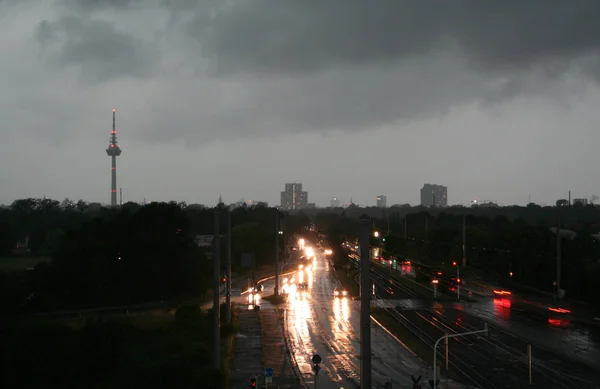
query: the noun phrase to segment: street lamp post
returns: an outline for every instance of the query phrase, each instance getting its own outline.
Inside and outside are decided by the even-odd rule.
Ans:
[[[220,346],[220,277],[220,223],[219,225],[220,214],[217,208],[214,212],[214,253],[213,255],[214,277],[213,306],[214,314],[213,321],[214,361],[215,367],[220,370],[221,369]]]
[[[275,282],[274,293],[275,297],[279,297],[279,254],[280,256],[279,249],[279,235],[280,229],[279,218],[279,214],[276,210],[275,220],[275,224],[276,228],[275,233]]]
[[[463,337],[464,336],[477,334],[481,333],[485,333],[489,334],[489,328],[486,322],[483,330],[472,331],[463,333],[451,334],[446,334],[438,339],[434,345],[433,356],[433,389],[437,389],[437,382],[436,380],[440,377],[436,377],[437,369],[437,347],[440,341],[446,339],[447,343],[449,338]]]
[[[361,220],[360,251],[360,299],[361,303],[360,310],[360,385],[361,389],[371,389],[372,385],[371,367],[371,344],[370,299],[370,293],[369,289],[371,285],[370,274],[369,241],[369,218],[364,216]]]

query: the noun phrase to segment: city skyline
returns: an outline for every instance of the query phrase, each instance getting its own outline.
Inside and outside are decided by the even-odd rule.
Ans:
[[[4,58],[0,71],[11,76],[1,81],[6,97],[0,101],[0,110],[6,130],[0,148],[5,168],[0,170],[0,204],[26,197],[80,198],[107,203],[107,158],[98,151],[106,147],[107,111],[115,107],[119,112],[119,140],[126,153],[119,158],[119,188],[123,187],[123,201],[172,200],[213,205],[220,193],[232,203],[242,197],[278,204],[282,184],[294,180],[310,188],[310,201],[325,207],[333,196],[365,205],[374,204],[374,195],[385,193],[388,204],[419,203],[418,189],[426,182],[440,182],[451,188],[451,204],[467,204],[475,198],[509,204],[552,204],[571,190],[574,197],[589,199],[600,192],[597,153],[600,92],[597,65],[596,24],[584,16],[597,13],[595,2],[569,11],[573,5],[512,4],[493,9],[499,15],[491,22],[486,6],[458,5],[452,9],[408,3],[387,2],[376,9],[361,3],[346,8],[336,1],[310,6],[302,2],[275,9],[260,1],[236,2],[224,10],[204,2],[169,5],[165,2],[89,2],[32,0],[28,2],[0,2],[0,13],[9,15],[0,26]],[[318,15],[329,14],[339,7],[335,21],[324,21]],[[407,15],[418,15],[419,24],[403,20]],[[338,36],[352,37],[347,45],[339,45]],[[353,11],[365,16],[365,23],[358,23]],[[572,40],[559,38],[570,28]],[[281,43],[273,45],[272,36],[281,36]],[[294,20],[307,20],[296,30]]]

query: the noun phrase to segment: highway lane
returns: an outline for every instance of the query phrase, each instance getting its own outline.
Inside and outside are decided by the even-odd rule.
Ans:
[[[600,371],[596,369],[571,358],[566,358],[561,355],[546,348],[543,342],[533,346],[533,371],[534,383],[543,384],[548,388],[561,387],[596,388],[600,387]],[[501,355],[506,355],[507,358],[513,358],[517,364],[522,378],[527,377],[528,373],[525,367],[525,363],[527,356],[527,345],[531,341],[516,336],[500,327],[490,326],[490,339],[484,339],[489,353],[495,351]],[[464,311],[458,305],[442,312],[446,322],[454,322],[453,328],[459,332],[470,331],[483,325],[484,320]]]
[[[463,362],[462,367],[468,373],[478,373],[491,383],[485,387],[510,388],[523,388],[528,387],[528,373],[526,353],[526,343],[520,344],[515,339],[500,332],[496,332],[492,329],[490,337],[475,335],[462,338],[451,339],[449,343],[450,362],[454,362],[458,359]],[[545,388],[571,388],[575,386],[579,388],[597,388],[599,381],[591,376],[592,372],[584,377],[582,369],[577,370],[573,364],[566,365],[567,361],[558,361],[547,355],[543,355],[536,349],[536,362],[534,366],[535,383]],[[452,315],[448,312],[435,312],[404,311],[404,315],[413,323],[420,323],[424,331],[434,339],[441,337],[446,333],[462,333],[481,329],[484,323],[470,320],[464,315],[457,315],[452,320]]]
[[[456,303],[451,306],[496,326],[519,337],[552,351],[566,358],[572,359],[596,369],[600,370],[600,336],[597,329],[569,321],[568,315],[555,314],[550,311],[523,309],[517,304],[513,304],[509,299],[491,299],[482,299],[477,303]]]
[[[468,338],[459,338],[451,340],[450,357],[454,370],[463,372],[465,376],[471,377],[473,382],[485,387],[516,388],[527,386],[528,372],[526,362],[527,340],[513,336],[508,330],[493,331],[490,339],[480,337]],[[469,314],[476,303],[438,303],[425,307],[423,301],[419,304],[414,292],[409,289],[404,288],[402,284],[390,283],[387,275],[379,273],[374,276],[376,286],[388,307],[397,307],[402,321],[413,327],[415,331],[431,347],[435,341],[446,333],[464,332],[483,329],[484,320]],[[600,378],[595,371],[579,364],[559,357],[554,353],[545,352],[536,348],[535,355],[534,372],[535,382],[550,388],[570,388],[575,383],[582,388],[599,388]],[[389,288],[396,289],[393,294],[388,292]],[[496,310],[502,309],[496,305]]]
[[[566,358],[575,360],[590,367],[600,370],[600,328],[581,322],[569,320],[568,315],[557,314],[521,301],[521,299],[512,296],[502,300],[490,297],[478,297],[476,303],[442,303],[446,306],[452,306],[459,305],[462,310],[480,318],[495,326],[502,328],[520,338],[527,339],[532,343]],[[415,300],[419,300],[419,295],[402,284],[396,284],[397,288],[401,290],[400,296]],[[380,266],[375,266],[375,277],[379,277],[383,281],[389,277]],[[387,299],[393,297],[383,293]],[[411,304],[416,307],[417,303]]]
[[[329,263],[319,256],[317,260],[309,262],[311,269],[307,266],[299,270],[295,276],[289,278],[289,282],[284,284],[284,289],[289,292],[289,301],[286,311],[286,327],[294,360],[305,384],[314,385],[314,376],[311,359],[314,354],[318,354],[322,357],[321,370],[318,377],[320,388],[356,388],[358,383],[356,375],[358,368],[352,333],[344,326],[345,322],[341,319],[337,324],[342,327],[330,326],[328,320],[323,324],[323,319],[333,313],[333,285],[327,280],[330,276]],[[306,291],[295,290],[294,284],[305,282],[309,285]],[[339,306],[339,312],[342,316],[351,308],[347,305]]]
[[[294,358],[305,383],[314,384],[311,359],[314,353],[318,353],[323,359],[322,368],[319,377],[319,388],[358,388],[359,380],[360,352],[359,336],[360,328],[360,302],[347,298],[334,298],[333,291],[338,285],[334,272],[328,260],[317,252],[317,260],[312,263],[312,270],[301,269],[294,277],[296,282],[301,282],[301,278],[310,285],[307,293],[298,292],[292,293],[286,311],[286,326]],[[411,375],[427,376],[427,365],[421,361],[411,352],[400,345],[392,336],[372,321],[371,325],[372,345],[372,370],[374,387],[382,387],[387,380],[391,380],[397,387],[410,387],[412,383]],[[447,388],[460,388],[465,386],[449,381]]]

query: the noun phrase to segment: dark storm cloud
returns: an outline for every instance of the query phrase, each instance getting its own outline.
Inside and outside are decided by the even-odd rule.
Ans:
[[[493,1],[471,0],[379,0],[374,2],[361,0],[330,0],[326,1],[306,0],[287,1],[273,0],[238,0],[221,9],[215,18],[208,18],[206,9],[199,11],[196,22],[190,26],[190,33],[200,42],[205,54],[213,59],[221,73],[249,72],[282,73],[286,74],[305,73],[338,66],[369,66],[387,64],[409,57],[446,47],[454,47],[464,52],[476,67],[483,71],[513,71],[548,61],[562,61],[598,51],[600,40],[600,0],[513,0]]]
[[[74,10],[84,11],[86,12],[96,10],[100,10],[112,8],[121,9],[126,9],[135,6],[144,5],[142,4],[147,3],[151,0],[59,0],[59,3]]]
[[[35,32],[36,39],[43,45],[53,49],[54,58],[59,66],[79,66],[86,80],[103,81],[122,76],[132,76],[137,77],[146,75],[152,68],[159,56],[156,48],[151,48],[131,35],[118,31],[113,24],[105,21],[87,19],[74,16],[68,16],[52,22],[45,20],[39,23]]]
[[[273,135],[288,132],[348,130],[360,131],[445,113],[464,103],[497,104],[522,95],[557,95],[556,80],[573,71],[591,73],[596,70],[600,1],[514,0],[493,1],[475,0],[232,0],[167,0],[91,1],[55,0],[64,5],[59,11],[70,16],[40,23],[36,33],[37,40],[50,50],[59,66],[78,66],[87,80],[102,81],[118,76],[141,77],[153,74],[152,82],[161,83],[155,99],[145,93],[142,100],[152,102],[156,116],[139,136],[149,141],[181,139],[194,143],[210,140]],[[202,123],[199,129],[191,123]]]

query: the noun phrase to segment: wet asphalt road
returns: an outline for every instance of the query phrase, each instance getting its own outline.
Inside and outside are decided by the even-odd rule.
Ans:
[[[444,306],[453,306],[482,320],[513,334],[519,338],[526,339],[530,342],[567,359],[572,359],[591,368],[600,370],[600,325],[572,319],[569,315],[552,313],[546,305],[525,300],[515,295],[504,299],[481,296],[476,296],[477,302],[443,303]],[[419,301],[420,295],[404,288],[396,292],[397,296],[390,296],[384,293],[388,298],[399,298]],[[380,265],[373,264],[374,274],[383,277],[387,268]],[[430,309],[431,305],[427,306],[421,301],[412,304],[415,309]]]
[[[569,331],[569,328],[555,328],[545,311],[535,318],[526,312],[512,311],[509,303],[495,300],[491,298],[477,303],[436,303],[428,305],[419,299],[411,290],[390,284],[387,276],[383,274],[375,275],[375,281],[381,291],[380,296],[387,299],[387,307],[398,307],[395,314],[400,315],[399,319],[413,329],[418,337],[431,347],[435,341],[446,333],[459,333],[483,329],[486,322],[491,324],[491,338],[477,336],[454,339],[450,340],[450,357],[451,369],[458,371],[482,387],[513,388],[527,387],[528,381],[527,352],[527,344],[533,342],[533,382],[545,388],[600,388],[600,374],[592,366],[600,361],[583,353],[588,350],[595,352],[593,347],[579,352],[579,356],[566,358],[576,345],[560,341],[562,334],[557,331]],[[558,348],[560,352],[553,352],[551,347]],[[444,350],[443,340],[438,348]],[[394,293],[386,293],[391,286]],[[443,353],[437,359],[443,361]],[[584,344],[580,339],[578,345]],[[515,330],[519,335],[513,335]]]
[[[360,302],[347,298],[333,298],[333,291],[337,284],[334,271],[326,259],[319,255],[317,260],[312,263],[312,270],[303,269],[294,276],[294,282],[306,282],[310,285],[306,293],[298,292],[290,294],[290,300],[286,309],[286,328],[293,356],[305,384],[314,385],[315,376],[312,370],[311,358],[315,354],[319,354],[323,360],[318,378],[319,389],[340,388],[357,388],[359,384],[360,350],[359,344]],[[375,388],[383,388],[386,381],[391,380],[396,388],[412,388],[411,375],[427,376],[427,366],[408,350],[404,348],[372,320],[371,324],[372,344],[372,380]],[[456,388],[465,387],[450,381],[447,388]]]

